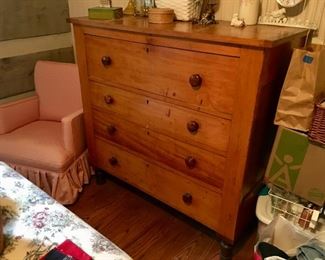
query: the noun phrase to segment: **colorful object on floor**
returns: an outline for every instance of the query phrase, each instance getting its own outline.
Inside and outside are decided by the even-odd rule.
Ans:
[[[273,147],[266,172],[266,180],[276,186],[293,193],[320,206],[324,205],[325,199],[325,177],[324,173],[325,165],[325,159],[324,161],[325,152],[324,148],[313,144],[308,141],[308,137],[305,134],[282,127],[279,127]]]
[[[254,256],[254,260],[320,260],[325,259],[325,249],[319,245],[311,242],[301,246],[297,248],[297,252],[296,255],[292,256],[287,255],[287,254],[277,247],[271,244],[265,242],[262,242],[258,243],[255,249]]]
[[[118,7],[93,7],[88,9],[88,17],[91,19],[95,19],[110,20],[122,18],[123,14],[123,12],[122,8]]]
[[[61,244],[54,248],[43,257],[40,258],[40,260],[65,260],[69,259],[84,260],[92,260],[91,256],[90,256],[74,243],[70,240],[68,239],[61,243]]]
[[[2,259],[38,259],[52,249],[66,240],[69,239],[94,259],[117,260],[130,260],[131,258],[114,244],[82,220],[29,181],[5,164],[0,161],[0,206],[4,223],[4,234],[6,241],[6,246],[3,253],[0,257]]]
[[[325,259],[325,249],[320,246],[316,244],[311,242],[311,243],[304,245],[298,248],[297,253],[297,260],[306,260],[313,259],[311,260]]]
[[[289,257],[286,253],[281,250],[273,245],[270,244],[265,242],[260,242],[257,246],[256,251],[254,254],[254,260],[262,260],[266,259],[270,257],[280,257],[282,259],[288,259]],[[278,259],[280,258],[276,258]]]

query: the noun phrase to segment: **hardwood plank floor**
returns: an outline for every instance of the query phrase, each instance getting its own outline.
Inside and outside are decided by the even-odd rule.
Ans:
[[[116,244],[135,259],[154,260],[167,259],[208,260],[219,259],[219,241],[214,232],[167,206],[122,182],[110,177],[104,185],[97,185],[93,177],[91,184],[86,186],[75,204],[68,206],[68,208]],[[254,228],[251,233],[239,243],[239,247],[235,252],[233,259],[238,260],[252,259],[253,246],[255,242],[256,232]]]

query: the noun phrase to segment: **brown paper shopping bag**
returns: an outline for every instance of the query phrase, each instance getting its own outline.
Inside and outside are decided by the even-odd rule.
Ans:
[[[321,92],[325,92],[325,46],[318,45],[313,48],[313,50],[295,49],[292,56],[280,97],[277,109],[277,111],[274,123],[292,129],[303,131],[308,131],[310,127],[311,123],[314,106],[315,101]]]

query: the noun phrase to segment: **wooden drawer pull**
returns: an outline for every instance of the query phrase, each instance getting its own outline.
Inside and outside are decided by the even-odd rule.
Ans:
[[[103,56],[101,59],[101,61],[103,65],[103,66],[107,67],[107,66],[111,65],[112,61],[110,57],[108,56]]]
[[[190,133],[195,134],[196,134],[199,129],[199,124],[195,121],[189,121],[187,124],[187,128]]]
[[[191,205],[192,203],[192,195],[190,193],[186,193],[184,194],[183,194],[182,198],[184,203],[187,205]]]
[[[113,135],[116,131],[117,130],[115,126],[113,125],[108,125],[107,128],[107,132],[109,135]]]
[[[201,76],[198,74],[195,74],[191,75],[191,76],[189,80],[190,84],[194,90],[196,90],[200,89],[201,85],[202,85],[202,81],[203,81]]]
[[[113,97],[109,95],[105,95],[107,96],[104,96],[104,100],[106,104],[112,104],[114,101]]]
[[[185,163],[188,168],[191,169],[195,168],[196,164],[196,159],[194,157],[190,156],[189,156],[185,158]]]
[[[117,158],[113,157],[112,156],[109,160],[110,165],[115,166],[119,163],[118,162]]]

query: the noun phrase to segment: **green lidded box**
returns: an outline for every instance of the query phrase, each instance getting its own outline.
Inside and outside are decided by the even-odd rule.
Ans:
[[[123,11],[121,7],[93,7],[88,9],[88,17],[91,19],[96,19],[109,20],[122,18],[123,14]]]
[[[302,133],[279,126],[278,130],[271,154],[266,172],[266,180],[276,186],[293,193],[318,205],[323,206],[325,199],[325,148],[314,144],[309,141],[307,134]]]

